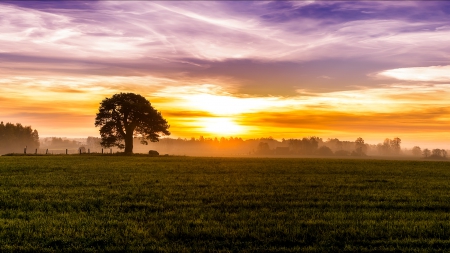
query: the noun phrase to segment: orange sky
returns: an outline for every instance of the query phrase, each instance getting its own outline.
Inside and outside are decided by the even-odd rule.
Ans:
[[[5,122],[22,123],[38,130],[41,137],[52,136],[78,137],[99,136],[94,120],[100,101],[118,92],[133,92],[146,96],[168,121],[174,138],[237,136],[245,138],[273,137],[277,139],[314,136],[352,141],[362,136],[367,143],[376,144],[387,138],[401,137],[404,148],[419,145],[423,148],[450,148],[450,73],[449,55],[450,33],[448,15],[433,14],[429,16],[425,10],[450,9],[446,3],[372,1],[350,5],[344,2],[227,2],[164,2],[102,1],[98,3],[71,1],[67,3],[41,2],[0,3],[0,60],[0,118]]]

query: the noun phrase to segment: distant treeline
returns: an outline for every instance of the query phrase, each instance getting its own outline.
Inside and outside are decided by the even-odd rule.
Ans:
[[[261,141],[255,151],[255,154],[263,154],[268,155],[272,154],[279,155],[308,155],[331,156],[335,155],[338,156],[353,156],[380,155],[388,156],[391,155],[399,155],[401,150],[400,146],[401,142],[400,138],[387,139],[381,144],[376,145],[366,144],[363,138],[359,137],[354,141],[342,141],[336,138],[330,138],[325,141],[321,138],[313,136],[314,137],[307,137],[300,139],[290,139],[286,140],[284,139],[277,145],[273,143]]]
[[[446,150],[438,149],[429,150],[427,149],[422,150],[417,146],[409,150],[401,148],[401,139],[397,137],[391,139],[387,138],[382,142],[376,145],[365,143],[364,139],[360,137],[353,141],[342,141],[336,138],[330,138],[326,140],[315,136],[298,139],[282,139],[281,141],[271,138],[244,139],[237,137],[205,138],[201,136],[200,138],[181,139],[164,138],[157,142],[146,145],[140,144],[139,138],[135,138],[134,149],[136,153],[146,153],[150,150],[157,150],[160,154],[190,155],[215,156],[254,155],[262,155],[266,156],[275,155],[308,156],[310,155],[317,156],[404,156],[429,157],[436,158],[440,157],[445,158],[447,154]],[[85,146],[94,152],[101,149],[100,142],[100,138],[92,137],[88,137]]]
[[[31,150],[33,150],[40,147],[38,130],[34,130],[29,126],[23,126],[19,123],[15,124],[9,123],[4,124],[2,121],[0,124],[0,153],[16,153],[23,152],[25,147]]]
[[[276,140],[271,137],[267,138],[244,139],[237,137],[206,138],[202,137],[189,139],[183,138],[163,138],[158,142],[151,142],[147,145],[142,145],[139,138],[135,138],[134,149],[135,153],[146,153],[150,150],[156,150],[161,154],[186,155],[211,156],[261,155],[265,156],[278,155],[303,156],[408,156],[431,158],[447,158],[447,151],[442,149],[422,149],[417,146],[409,150],[401,148],[401,139],[397,137],[391,139],[387,138],[379,144],[368,144],[360,137],[353,141],[342,141],[336,138],[328,138],[327,140],[314,136],[295,139],[288,139]],[[26,147],[30,153],[37,149],[62,150],[69,149],[72,153],[79,152],[80,149],[87,152],[101,152],[100,137],[89,137],[85,139],[72,139],[56,137],[43,138],[40,143],[38,132],[30,127],[19,124],[6,123],[0,122],[0,153],[21,153]],[[112,152],[121,151],[113,147]]]
[[[58,137],[47,137],[42,140],[42,148],[55,149],[77,149],[84,144],[81,143],[83,142],[73,140],[65,139]]]

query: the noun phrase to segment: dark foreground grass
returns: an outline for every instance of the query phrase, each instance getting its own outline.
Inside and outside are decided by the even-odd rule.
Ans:
[[[145,252],[332,252],[346,251],[375,252],[392,251],[423,252],[450,251],[450,162],[316,159],[211,158],[166,157],[38,156],[34,157],[0,157],[0,252],[103,252],[122,251]]]

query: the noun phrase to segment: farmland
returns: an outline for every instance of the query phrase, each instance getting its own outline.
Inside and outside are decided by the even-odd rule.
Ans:
[[[240,251],[255,252],[392,251],[437,252],[450,250],[450,163],[442,161],[417,161],[292,158],[220,158],[71,155],[67,156],[0,156],[0,252],[108,252],[112,251],[157,252],[231,252]]]

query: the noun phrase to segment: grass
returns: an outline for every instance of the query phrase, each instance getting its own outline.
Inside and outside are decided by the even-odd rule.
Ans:
[[[122,251],[145,252],[278,252],[396,252],[446,252],[450,250],[450,163],[438,161],[416,161],[328,159],[223,158],[87,156],[16,156],[0,157],[0,252],[105,252]]]

